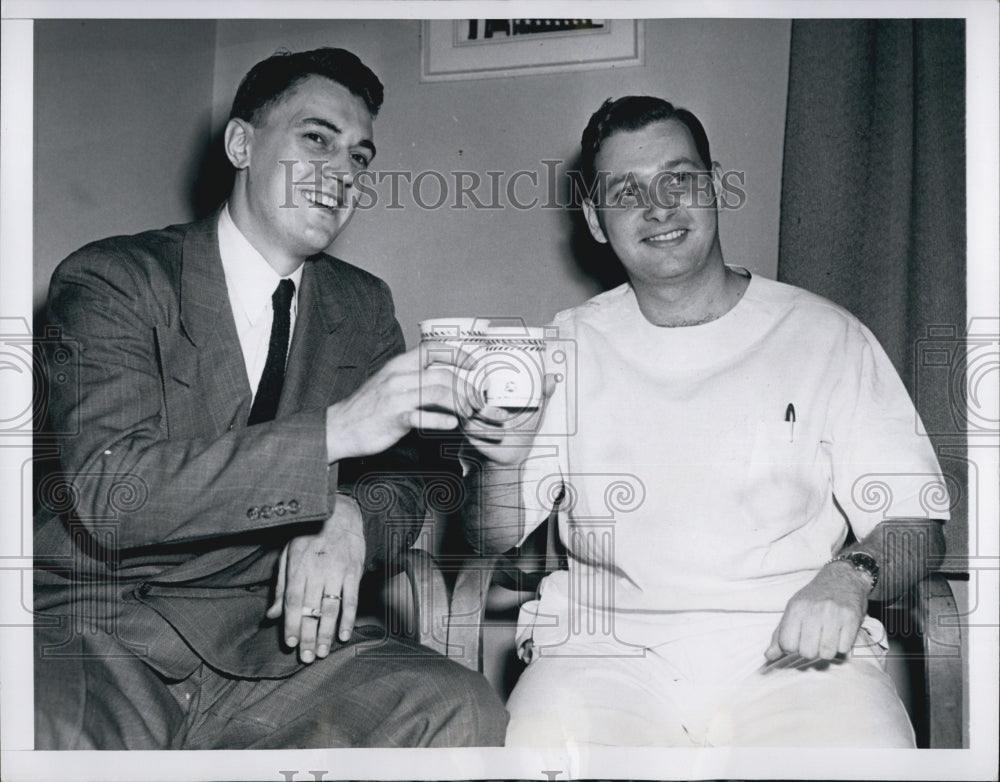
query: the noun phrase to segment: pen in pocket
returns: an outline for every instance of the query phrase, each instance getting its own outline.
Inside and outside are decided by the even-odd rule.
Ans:
[[[786,408],[785,415],[785,421],[789,423],[789,443],[794,442],[794,428],[796,420],[796,412],[793,404],[789,403]]]

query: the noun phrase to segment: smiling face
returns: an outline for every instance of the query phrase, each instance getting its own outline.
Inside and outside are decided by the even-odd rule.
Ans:
[[[375,153],[372,137],[372,117],[363,100],[338,83],[321,76],[310,75],[293,87],[254,125],[242,119],[231,119],[226,129],[226,152],[238,171],[228,206],[237,227],[280,274],[287,274],[307,258],[327,248],[351,218],[356,200],[355,176],[367,168]]]
[[[591,233],[597,241],[610,244],[635,286],[688,283],[716,274],[724,266],[717,230],[717,214],[711,173],[705,170],[712,163],[701,160],[689,130],[677,119],[655,122],[633,131],[618,131],[604,140],[595,161],[599,185],[594,201],[586,200],[583,207]]]

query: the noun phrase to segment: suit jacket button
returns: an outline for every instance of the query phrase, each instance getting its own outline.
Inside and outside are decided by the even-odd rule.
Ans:
[[[262,518],[267,519],[271,518],[272,510],[272,506],[268,505],[265,505],[260,507],[260,514]]]
[[[152,585],[148,583],[142,583],[137,587],[136,591],[139,596],[145,597],[150,593],[152,589]]]
[[[249,520],[256,520],[259,515],[259,510],[256,506],[248,509],[246,514]]]
[[[298,501],[293,499],[287,505],[289,512],[293,514],[297,514],[300,509],[300,505]]]

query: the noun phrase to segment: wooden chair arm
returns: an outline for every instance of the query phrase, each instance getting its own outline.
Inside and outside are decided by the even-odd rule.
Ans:
[[[912,616],[922,640],[925,683],[924,704],[929,716],[929,740],[931,748],[961,748],[963,744],[963,700],[960,615],[951,586],[943,575],[935,573],[918,584],[914,590],[916,599],[911,604]]]
[[[447,633],[448,655],[469,669],[483,672],[483,635],[488,593],[499,557],[468,558],[462,565],[453,588]]]
[[[420,644],[446,655],[448,650],[446,619],[449,611],[449,596],[444,577],[434,558],[426,551],[416,548],[411,548],[403,553],[401,560],[402,567],[409,583],[413,599],[413,613],[409,636]]]

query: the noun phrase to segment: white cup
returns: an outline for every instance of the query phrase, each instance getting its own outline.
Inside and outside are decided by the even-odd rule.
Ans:
[[[545,329],[520,325],[491,325],[488,319],[471,317],[441,317],[420,321],[419,326],[428,361],[463,366],[458,373],[489,405],[509,409],[532,409],[541,406],[544,379]],[[466,355],[460,358],[459,351]]]
[[[419,321],[424,365],[430,368],[436,365],[445,367],[452,372],[456,379],[454,393],[463,395],[470,393],[471,369],[475,362],[489,323],[488,319],[472,317],[440,317]],[[468,400],[475,406],[481,403],[483,389],[477,389],[471,393],[478,394],[478,398]]]
[[[422,341],[443,342],[456,342],[484,337],[490,322],[486,319],[473,317],[442,317],[424,320],[419,323],[419,327]]]
[[[488,331],[474,371],[477,376],[483,379],[475,385],[484,389],[486,402],[492,406],[510,409],[531,409],[539,407],[542,401],[544,380],[545,332],[543,328],[519,326],[491,326]]]

